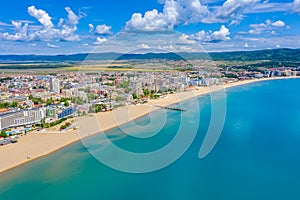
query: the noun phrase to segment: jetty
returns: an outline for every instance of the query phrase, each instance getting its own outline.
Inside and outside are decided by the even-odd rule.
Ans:
[[[163,106],[155,105],[157,107],[164,109],[178,111],[182,111],[180,112],[185,111],[187,110],[180,108],[176,108],[167,106]]]

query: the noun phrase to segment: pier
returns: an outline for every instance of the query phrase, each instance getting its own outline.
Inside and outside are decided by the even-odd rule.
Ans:
[[[187,111],[184,109],[180,108],[176,108],[167,106],[163,106],[155,105],[157,107],[164,109],[178,111],[182,112],[183,111]]]

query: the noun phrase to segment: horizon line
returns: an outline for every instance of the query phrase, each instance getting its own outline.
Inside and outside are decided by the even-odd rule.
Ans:
[[[183,52],[185,51],[179,52],[175,52],[169,51],[171,52],[156,52],[138,53],[130,53],[112,52],[100,52],[96,53],[90,52],[72,53],[68,54],[23,54],[19,53],[5,54],[0,54],[0,56],[68,56],[84,54],[107,54],[111,53],[112,54],[131,55],[138,55],[157,54],[166,54],[170,53],[174,54],[187,53],[193,54],[194,53],[210,53],[208,54],[215,53],[223,53],[242,52],[255,52],[259,51],[278,50],[299,50],[300,48],[267,48],[265,49],[260,49],[252,50],[254,49],[244,50],[237,50],[219,51],[206,51],[188,52]]]

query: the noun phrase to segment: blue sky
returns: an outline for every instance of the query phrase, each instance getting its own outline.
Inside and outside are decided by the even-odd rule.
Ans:
[[[0,7],[0,54],[64,54],[113,51],[120,52],[129,52],[138,49],[145,51],[227,51],[284,48],[300,48],[300,32],[298,27],[300,23],[300,0],[186,0],[120,0],[110,1],[98,0],[82,1],[36,0],[10,0],[10,4],[4,3]]]

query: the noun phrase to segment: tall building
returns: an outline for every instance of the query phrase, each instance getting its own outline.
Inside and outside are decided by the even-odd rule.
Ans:
[[[51,77],[50,80],[50,92],[58,94],[59,92],[60,94],[60,83],[59,79]]]
[[[8,128],[26,125],[28,125],[40,122],[45,116],[45,110],[42,108],[37,108],[35,109],[30,109],[12,112],[8,112],[0,114],[0,130]]]

